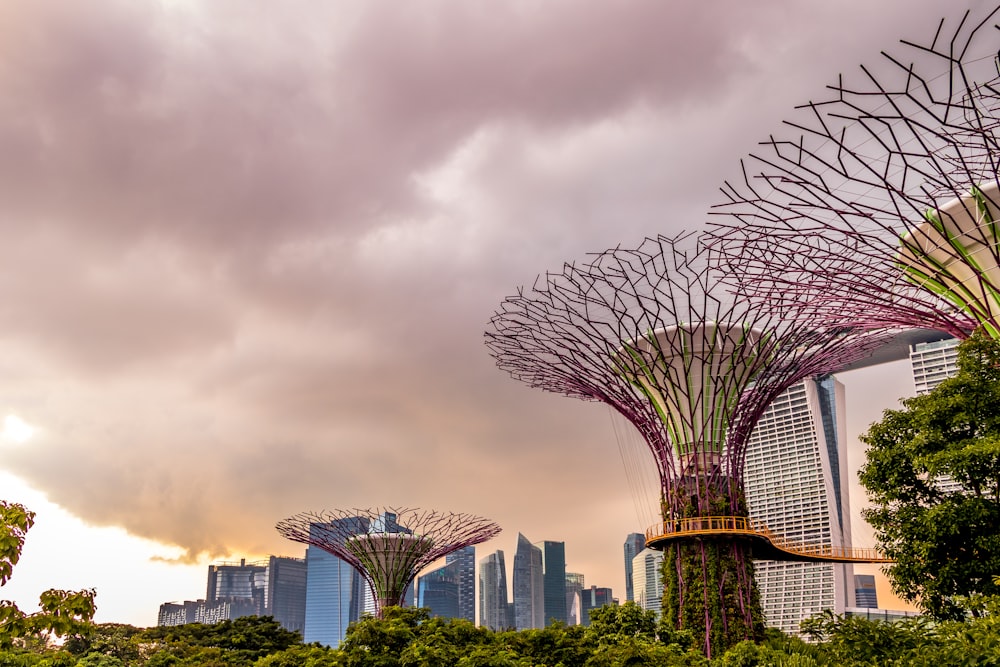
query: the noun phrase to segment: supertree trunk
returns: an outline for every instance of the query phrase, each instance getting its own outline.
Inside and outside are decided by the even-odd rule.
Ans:
[[[665,546],[662,574],[664,585],[662,608],[664,617],[675,630],[689,630],[708,656],[743,640],[758,640],[763,636],[764,622],[749,544],[746,540],[720,536],[675,540]],[[670,510],[664,503],[664,521],[686,518],[718,516],[747,517],[747,508],[739,485],[730,482],[721,486],[697,484],[698,480],[691,480],[694,488],[675,494]]]

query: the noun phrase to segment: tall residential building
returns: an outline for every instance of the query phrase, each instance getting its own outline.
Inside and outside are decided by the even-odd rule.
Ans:
[[[556,621],[564,624],[568,622],[566,603],[566,575],[565,542],[544,541],[536,544],[541,550],[542,556],[544,626]]]
[[[914,380],[916,395],[922,395],[927,394],[938,386],[944,380],[954,376],[958,371],[957,360],[957,349],[959,341],[953,338],[943,340],[916,344],[910,346],[910,357]],[[942,475],[935,479],[936,485],[943,493],[953,493],[962,489],[961,485],[950,476]]]
[[[513,599],[515,628],[519,630],[545,627],[544,586],[542,551],[539,547],[533,545],[523,534],[519,533],[513,566]]]
[[[358,620],[366,608],[374,608],[374,597],[370,587],[361,575],[346,562],[330,553],[311,545],[306,549],[306,564],[307,570],[305,624],[303,639],[306,643],[317,642],[335,648],[343,641],[349,623]],[[370,524],[366,518],[340,519],[348,524],[348,529],[357,534],[368,532]],[[313,530],[323,531],[323,525],[314,525]]]
[[[470,545],[446,555],[446,565],[456,564],[458,579],[458,612],[457,617],[476,623],[476,604],[475,600],[476,580],[475,576],[476,558],[476,550],[474,545]]]
[[[750,516],[764,522],[772,531],[800,544],[850,545],[850,518],[845,447],[844,388],[832,376],[795,384],[777,397],[763,414],[749,440],[744,475],[746,495]],[[848,564],[784,562],[759,560],[755,565],[765,619],[768,625],[792,634],[798,633],[800,621],[822,610],[842,614],[845,608],[854,606],[853,566]]]
[[[579,594],[585,585],[585,578],[583,574],[566,572],[566,598],[567,620],[567,625],[580,625],[579,610],[574,606]]]
[[[937,387],[942,381],[951,377],[957,373],[957,348],[959,341],[952,338],[943,340],[911,345],[910,350],[910,357],[915,386],[916,394],[921,395],[925,394]]]
[[[631,585],[635,595],[634,601],[643,609],[655,611],[658,617],[661,613],[663,593],[662,566],[664,555],[662,551],[645,548],[638,553],[630,564],[632,573]]]
[[[208,566],[206,600],[161,604],[158,625],[175,625],[194,622],[213,623],[249,615],[272,615],[284,628],[302,633],[304,626],[306,582],[306,562],[302,559],[271,556],[268,560],[248,563],[243,559],[238,563],[219,563]]]
[[[874,575],[860,574],[855,574],[854,579],[856,602],[856,607],[861,608],[878,608],[878,603],[875,579]]]
[[[602,607],[609,604],[615,604],[611,588],[599,588],[594,586],[582,590],[579,594],[579,603],[578,607],[582,626],[589,626],[591,621],[590,616],[590,611],[594,609]]]
[[[626,593],[626,601],[634,601],[633,576],[632,564],[635,556],[645,548],[645,536],[640,533],[631,533],[625,539],[624,546],[625,583]]]
[[[501,549],[486,556],[479,562],[479,625],[497,631],[505,630],[513,627],[512,609],[508,602],[506,571],[504,553]]]
[[[429,609],[431,616],[446,618],[459,618],[459,563],[454,561],[420,576],[417,582],[417,606]]]

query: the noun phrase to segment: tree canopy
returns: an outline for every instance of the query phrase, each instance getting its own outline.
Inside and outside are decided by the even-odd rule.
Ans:
[[[993,576],[1000,573],[1000,444],[1000,344],[979,331],[958,346],[958,373],[925,395],[904,399],[902,410],[887,410],[880,422],[873,424],[861,440],[868,445],[867,460],[859,475],[873,505],[863,513],[886,555],[896,561],[887,571],[895,592],[937,619],[959,619],[967,612],[969,595],[1000,593]]]
[[[11,647],[17,640],[50,634],[62,636],[75,632],[92,619],[96,610],[95,590],[71,591],[51,589],[40,594],[39,611],[31,614],[23,613],[12,601],[0,600],[0,647]],[[0,501],[0,587],[8,581],[20,557],[26,534],[34,523],[35,514],[19,504]]]

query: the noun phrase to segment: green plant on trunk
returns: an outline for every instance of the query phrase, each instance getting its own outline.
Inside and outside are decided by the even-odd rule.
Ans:
[[[673,629],[690,631],[707,656],[720,655],[740,641],[760,639],[763,635],[764,623],[749,545],[746,541],[726,536],[698,536],[671,542],[665,547],[662,568],[664,591],[662,606],[664,622]],[[671,519],[718,516],[748,516],[743,493],[736,482],[726,479],[724,484],[715,484],[702,480],[691,480],[698,486],[680,491],[669,505],[673,508]]]

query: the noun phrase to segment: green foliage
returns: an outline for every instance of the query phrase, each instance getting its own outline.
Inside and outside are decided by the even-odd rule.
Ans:
[[[669,543],[665,549],[662,570],[664,593],[662,604],[665,630],[685,631],[709,657],[716,656],[743,640],[754,640],[763,636],[763,617],[748,544],[741,540],[721,538],[690,538]],[[745,499],[740,486],[731,482],[720,487],[699,483],[696,494],[688,495],[689,489],[680,489],[664,506],[664,515],[679,518],[706,516],[748,516]]]
[[[1000,482],[1000,354],[1000,343],[978,332],[958,346],[958,374],[928,394],[903,401],[904,410],[890,411],[861,438],[868,446],[867,460],[859,476],[873,504],[864,514],[887,556],[896,561],[887,571],[895,592],[939,620],[962,618],[967,611],[962,602],[975,594],[996,595],[1000,590],[992,576],[1000,571]],[[946,475],[961,484],[960,490],[947,491],[935,482]]]
[[[192,625],[141,630],[127,625],[107,624],[92,626],[89,632],[69,638],[61,650],[45,644],[0,650],[0,667],[152,667],[183,666],[216,667],[522,667],[617,667],[621,666],[704,667],[939,667],[1000,664],[1000,597],[984,597],[977,600],[982,616],[961,621],[935,622],[920,618],[894,623],[839,617],[827,612],[802,624],[813,644],[769,629],[760,642],[740,641],[710,661],[697,650],[664,640],[652,615],[632,603],[596,610],[590,627],[554,625],[538,630],[495,632],[461,620],[430,618],[426,610],[390,608],[383,619],[366,618],[350,627],[347,641],[338,649],[301,644],[296,633],[275,632],[273,620],[250,617],[212,626]]]
[[[32,614],[25,614],[11,601],[0,600],[0,648],[10,648],[18,641],[23,641],[33,637],[64,636],[84,629],[96,612],[95,591],[91,589],[75,592],[51,589],[40,594],[39,611]],[[21,505],[0,500],[0,585],[5,584],[9,579],[22,551],[26,534],[33,524],[35,515]]]
[[[300,644],[260,658],[253,663],[253,667],[340,667],[345,664],[343,660],[343,654],[330,648],[316,645],[304,645]]]
[[[178,626],[156,627],[143,630],[132,637],[140,646],[147,645],[164,654],[157,664],[213,664],[224,665],[247,664],[259,658],[285,650],[302,642],[299,633],[286,630],[270,616],[247,616],[210,625],[194,623]],[[170,656],[176,661],[167,661]]]
[[[35,514],[19,504],[9,503],[5,501],[0,501],[0,586],[4,585],[10,578],[13,568],[18,562],[23,546],[26,533],[34,523]]]

